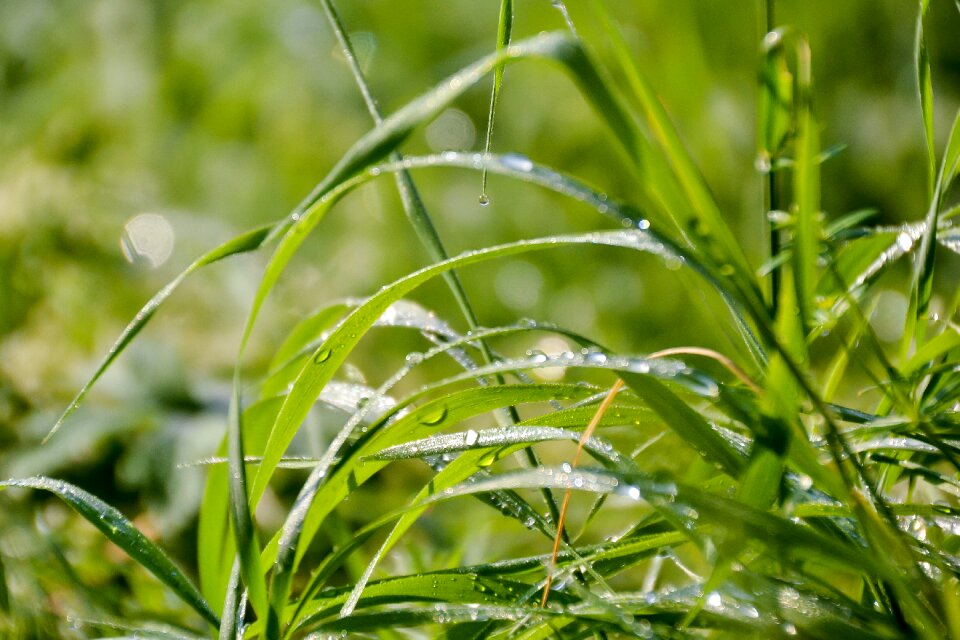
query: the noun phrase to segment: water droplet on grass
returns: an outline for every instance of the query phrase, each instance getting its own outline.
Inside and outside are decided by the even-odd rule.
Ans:
[[[332,350],[328,348],[324,348],[317,352],[312,360],[316,364],[321,364],[329,360],[332,354]]]
[[[481,206],[485,207],[489,205],[490,204],[490,200],[488,196],[484,193],[479,196],[478,201]]]
[[[506,153],[502,158],[502,164],[507,167],[522,172],[530,172],[534,167],[533,162],[527,157],[518,153]]]
[[[421,424],[429,426],[435,426],[441,424],[446,419],[448,411],[446,406],[440,406],[435,408],[424,415],[420,420]]]

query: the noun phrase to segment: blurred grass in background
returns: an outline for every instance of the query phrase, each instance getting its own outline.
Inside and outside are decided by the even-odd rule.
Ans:
[[[107,377],[70,429],[42,449],[38,442],[125,324],[149,296],[200,253],[252,225],[269,222],[288,212],[371,124],[342,56],[317,6],[297,0],[270,0],[257,3],[124,0],[12,0],[0,4],[0,477],[53,474],[86,487],[164,536],[175,556],[190,565],[202,470],[176,466],[210,454],[222,434],[230,367],[264,256],[243,258],[205,272],[185,286]],[[824,207],[829,217],[865,207],[877,208],[879,225],[919,219],[924,195],[924,152],[911,63],[915,6],[900,0],[793,1],[778,2],[778,20],[810,34],[823,147],[844,143],[848,149],[824,166]],[[757,58],[761,27],[755,2],[671,1],[615,3],[612,8],[755,265],[765,257],[760,180],[754,167]],[[481,322],[495,325],[523,315],[556,322],[625,352],[650,352],[700,336],[700,346],[723,347],[724,339],[697,296],[660,268],[647,275],[644,259],[586,249],[494,263],[462,273]],[[262,365],[285,331],[309,309],[343,296],[361,296],[427,262],[388,181],[378,181],[355,192],[320,229],[283,280],[254,339],[252,363]],[[342,5],[340,9],[385,114],[493,47],[497,28],[497,4],[464,0],[381,2]],[[98,561],[107,544],[58,504],[50,503],[36,522],[2,495],[0,555],[23,589],[54,595],[51,610],[75,611],[98,601],[122,616],[122,594],[134,589],[140,606],[163,608],[163,590],[116,553],[117,567]],[[590,181],[611,194],[630,201],[632,178],[602,140],[609,134],[566,78],[535,64],[508,68],[492,143],[497,152],[516,151]],[[532,236],[592,229],[607,222],[534,187],[490,177],[490,207],[479,206],[480,182],[473,172],[434,169],[415,176],[450,252]],[[937,2],[927,20],[940,144],[960,96],[960,23],[951,3]],[[407,153],[481,147],[489,93],[477,88],[404,146]],[[516,38],[563,26],[562,16],[546,1],[517,3]],[[417,300],[447,317],[457,317],[447,290],[435,282]],[[414,339],[372,342],[363,352],[398,359],[417,346]],[[354,362],[375,385],[390,374],[361,359]],[[883,305],[902,318],[907,300],[893,293]]]

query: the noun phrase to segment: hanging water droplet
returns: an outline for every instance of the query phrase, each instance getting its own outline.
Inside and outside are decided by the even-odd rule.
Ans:
[[[497,450],[495,449],[486,454],[477,461],[477,466],[483,468],[491,466],[495,462],[497,461]]]
[[[448,412],[446,406],[441,405],[426,413],[420,420],[421,424],[429,426],[436,426],[443,422],[446,418]]]
[[[323,348],[314,355],[313,362],[316,364],[321,364],[329,360],[332,354],[332,350],[329,348]]]
[[[479,204],[484,207],[488,206],[490,204],[490,200],[486,193],[482,193],[479,197],[478,200]]]

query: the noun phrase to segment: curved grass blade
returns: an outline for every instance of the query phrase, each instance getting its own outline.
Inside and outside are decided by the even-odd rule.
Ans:
[[[484,146],[485,156],[490,154],[496,109],[502,84],[504,66],[501,64],[495,69],[488,114]],[[496,51],[502,51],[510,44],[514,17],[513,0],[501,0],[496,47]],[[484,166],[481,179],[481,193],[479,199],[481,205],[489,204],[489,199],[486,193],[487,181],[487,170]]]
[[[612,19],[605,4],[601,2],[591,3],[601,20],[605,34],[611,43],[618,62],[627,79],[633,99],[662,152],[662,160],[666,161],[681,186],[685,202],[670,201],[668,209],[677,218],[678,224],[685,232],[692,231],[697,226],[697,236],[703,241],[713,240],[722,264],[729,264],[736,270],[738,279],[742,280],[746,289],[756,286],[751,269],[739,243],[725,222],[718,207],[692,157],[683,144],[665,109],[657,96],[653,86],[636,65],[620,30]],[[694,220],[686,220],[678,217],[687,215],[688,211],[694,216]]]
[[[569,441],[578,442],[582,434],[578,432],[555,427],[541,426],[513,426],[503,428],[475,430],[439,435],[403,443],[382,449],[368,458],[380,461],[391,461],[437,455],[457,453],[469,450],[484,449],[520,444],[529,444],[553,441]],[[637,470],[631,459],[620,456],[610,444],[596,437],[590,437],[584,443],[584,448],[600,461],[622,469],[625,465],[632,469]]]
[[[432,261],[436,262],[448,258],[447,252],[413,181],[408,172],[404,170],[394,173],[394,179],[407,217]],[[362,70],[357,60],[341,20],[331,0],[323,0],[324,10],[336,36],[367,107],[369,113],[377,126],[383,124],[383,118],[368,86]],[[443,275],[466,321],[471,330],[478,328],[479,324],[471,303],[455,271]],[[481,343],[482,352],[487,361],[493,361],[487,345]],[[401,159],[398,151],[390,154],[390,160],[397,161]],[[496,68],[495,73],[502,76],[502,64]]]
[[[377,450],[373,443],[385,439],[387,444],[397,441],[412,429],[422,432],[453,424],[467,417],[506,406],[516,406],[524,403],[559,398],[582,397],[589,391],[572,385],[505,386],[500,385],[469,389],[432,401],[391,423],[389,431],[377,432],[377,440],[361,446],[352,458],[353,462],[337,469],[328,482],[321,485],[333,461],[331,453],[341,446],[335,441],[313,471],[304,486],[282,529],[277,545],[273,582],[274,586],[274,607],[280,612],[301,550],[313,536],[323,518],[347,493],[351,485],[358,486],[375,473],[385,462],[369,463],[356,468],[356,462],[362,460],[366,451],[373,453]],[[313,504],[320,504],[322,511],[310,511]],[[340,434],[348,434],[350,430],[346,429]]]
[[[933,277],[940,211],[943,199],[960,170],[960,110],[953,123],[939,171],[932,198],[925,219],[925,227],[917,254],[911,291],[911,302],[908,314],[908,328],[901,344],[901,355],[905,356],[913,339],[919,349],[925,341],[926,329],[926,320],[933,289]]]
[[[242,234],[221,245],[197,259],[146,303],[126,327],[100,363],[92,376],[82,387],[56,422],[43,441],[48,441],[62,426],[66,419],[78,408],[89,391],[113,362],[144,327],[160,307],[188,276],[200,268],[234,255],[255,251],[270,241],[285,224],[264,226]]]
[[[594,493],[614,493],[672,510],[687,522],[693,519],[697,526],[707,523],[725,530],[735,539],[753,539],[769,544],[783,552],[783,557],[802,562],[815,558],[830,566],[841,566],[858,573],[864,573],[899,582],[903,581],[903,576],[884,563],[880,563],[864,550],[841,542],[784,518],[749,506],[735,500],[670,481],[637,474],[623,474],[611,471],[585,469],[571,470],[550,467],[499,474],[486,480],[477,480],[439,491],[426,504],[470,494],[505,488],[538,488],[543,485],[561,489],[571,488]]]
[[[650,230],[629,230],[568,236],[558,236],[512,243],[470,252],[420,270],[385,287],[347,317],[315,353],[311,361],[302,369],[286,399],[269,438],[251,494],[254,504],[260,496],[276,465],[320,392],[368,329],[389,306],[422,284],[446,271],[496,258],[539,250],[581,244],[619,246],[675,259],[683,257]],[[337,452],[335,446],[327,451],[331,459]],[[698,264],[687,260],[692,267]]]
[[[48,491],[59,497],[80,515],[105,534],[108,539],[122,549],[139,564],[171,589],[174,593],[214,627],[219,627],[220,620],[207,603],[199,591],[162,550],[147,538],[119,511],[91,494],[69,483],[45,477],[24,478],[0,481],[0,488],[15,487]]]

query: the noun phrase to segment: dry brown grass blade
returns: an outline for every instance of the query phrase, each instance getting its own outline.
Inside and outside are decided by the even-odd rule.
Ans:
[[[617,394],[624,384],[621,379],[617,379],[609,392],[602,402],[579,440],[577,448],[571,465],[572,469],[577,467],[585,442],[591,437]],[[554,541],[551,558],[541,601],[541,607],[545,607],[548,599],[553,577],[553,571],[559,551],[568,506],[573,491],[568,488],[565,492],[557,524],[557,531]]]

